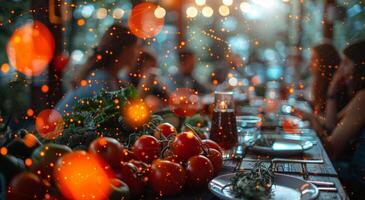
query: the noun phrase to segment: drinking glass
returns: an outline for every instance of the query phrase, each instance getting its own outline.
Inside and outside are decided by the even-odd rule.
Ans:
[[[250,146],[252,146],[259,137],[260,135],[260,131],[261,123],[262,119],[260,117],[252,115],[248,115],[244,116],[237,116],[238,136],[238,141],[239,145]]]
[[[210,139],[216,142],[222,147],[224,151],[223,156],[225,158],[229,158],[233,149],[237,146],[238,142],[237,133],[236,118],[234,110],[234,105],[233,92],[227,92],[215,91],[215,98],[214,109],[212,119],[212,123],[210,135]]]

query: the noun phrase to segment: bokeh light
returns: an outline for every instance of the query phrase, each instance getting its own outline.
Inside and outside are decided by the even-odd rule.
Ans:
[[[65,155],[58,161],[55,167],[55,173],[56,181],[62,194],[69,199],[80,200],[92,199],[97,200],[102,200],[107,199],[111,191],[111,186],[110,186],[112,177],[105,171],[103,165],[92,155],[88,153],[81,151],[77,151]]]
[[[296,120],[290,119],[284,119],[282,123],[282,127],[285,132],[291,134],[295,134],[299,132],[299,128],[298,123]]]
[[[193,115],[199,110],[200,106],[199,101],[199,97],[196,91],[192,89],[188,88],[179,88],[170,96],[169,101],[169,105],[172,112],[179,116],[191,116]]]
[[[186,14],[188,18],[193,18],[197,16],[198,14],[198,10],[193,6],[191,6],[186,9]]]
[[[163,8],[159,6],[155,9],[154,13],[155,17],[160,19],[164,18],[166,14],[166,10]]]
[[[41,111],[36,118],[35,125],[37,131],[43,138],[50,139],[55,139],[60,135],[62,134],[64,127],[64,121],[61,114],[57,111],[53,109],[46,109],[42,111]]]
[[[195,0],[195,2],[198,6],[202,6],[206,4],[206,0]]]
[[[224,17],[229,15],[230,14],[230,10],[228,6],[222,5],[219,7],[219,14]]]
[[[16,29],[11,36],[7,45],[7,52],[10,63],[18,71],[28,76],[38,76],[45,70],[52,59],[54,54],[55,47],[55,43],[54,38],[52,34],[45,25],[38,21],[27,23]]]
[[[1,65],[1,69],[2,73],[7,74],[10,70],[10,68],[9,64],[5,63]]]
[[[223,0],[222,3],[227,6],[231,6],[233,4],[233,0]]]
[[[133,34],[142,39],[151,38],[157,35],[162,29],[164,25],[164,16],[163,12],[167,12],[161,7],[158,7],[158,6],[152,3],[140,3],[132,9],[132,11],[128,21],[128,24],[130,29]]]
[[[202,10],[202,14],[204,17],[208,17],[208,18],[212,16],[214,12],[214,11],[211,7],[207,6],[205,6]]]
[[[123,115],[125,120],[128,125],[134,128],[137,128],[149,121],[151,114],[151,113],[147,104],[141,99],[139,100],[135,100],[126,105],[124,109]]]
[[[120,19],[124,16],[125,12],[124,10],[120,8],[115,8],[117,9],[114,9],[112,14],[114,19]]]
[[[103,19],[107,16],[108,12],[107,14],[107,9],[103,8],[99,8],[96,13],[96,17],[99,19]]]

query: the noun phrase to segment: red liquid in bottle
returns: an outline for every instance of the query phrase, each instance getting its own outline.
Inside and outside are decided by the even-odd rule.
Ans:
[[[228,109],[224,112],[215,110],[213,113],[212,121],[212,125],[210,135],[210,139],[211,139],[218,143],[223,149],[228,150],[237,145],[238,143],[237,132],[236,121],[236,117],[233,109]]]

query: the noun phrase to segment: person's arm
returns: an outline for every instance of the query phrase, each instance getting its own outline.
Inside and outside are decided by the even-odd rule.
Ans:
[[[365,106],[364,102],[365,98],[365,91],[361,91],[363,92],[358,93],[350,103],[348,109],[348,111],[342,120],[338,123],[330,136],[327,136],[325,131],[318,132],[319,137],[321,138],[328,153],[331,159],[336,159],[344,150],[348,144],[351,139],[355,138],[358,133],[364,128],[365,120],[365,115],[362,113],[365,113]]]
[[[327,92],[327,100],[326,104],[325,117],[326,121],[325,122],[325,126],[327,130],[333,130],[335,127],[338,121],[338,109],[337,111],[338,105],[338,97],[341,91],[341,89],[345,83],[346,76],[343,67],[340,67],[336,72],[334,75]]]

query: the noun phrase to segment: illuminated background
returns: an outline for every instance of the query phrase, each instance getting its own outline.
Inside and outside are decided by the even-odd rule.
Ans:
[[[324,0],[188,0],[184,1],[168,0],[149,1],[158,6],[152,10],[154,16],[159,19],[164,19],[162,30],[154,37],[146,39],[144,43],[148,48],[158,53],[159,65],[165,75],[175,74],[178,70],[177,51],[186,46],[194,51],[198,56],[198,67],[195,73],[200,75],[201,81],[212,81],[214,77],[212,70],[219,67],[228,68],[233,67],[225,61],[225,56],[229,53],[234,53],[244,60],[247,65],[241,72],[254,84],[263,84],[268,81],[282,78],[289,83],[294,81],[286,76],[293,62],[290,58],[291,54],[298,52],[303,57],[299,70],[303,76],[309,76],[306,60],[309,56],[309,47],[323,40]],[[1,1],[0,12],[0,47],[1,51],[0,56],[0,105],[1,115],[5,116],[10,114],[22,121],[32,117],[41,110],[55,104],[68,86],[67,82],[78,66],[84,63],[88,55],[88,50],[95,46],[99,38],[107,27],[117,20],[127,25],[130,17],[132,8],[139,5],[142,1],[116,0],[102,0],[98,1],[88,0],[68,0],[59,5],[59,0],[39,1],[17,0]],[[5,50],[15,29],[20,27],[32,21],[32,15],[48,26],[55,24],[57,34],[53,34],[55,41],[55,56],[52,62],[52,68],[46,67],[42,74],[38,76],[27,76],[16,71]],[[333,41],[338,48],[342,48],[349,42],[365,36],[365,8],[363,2],[353,0],[345,1],[339,0],[329,12],[327,19],[333,22]],[[48,5],[52,3],[62,8],[56,10],[51,20],[48,15],[42,16],[43,2]],[[54,80],[54,74],[63,76],[62,80]],[[64,66],[68,60],[71,67]]]

